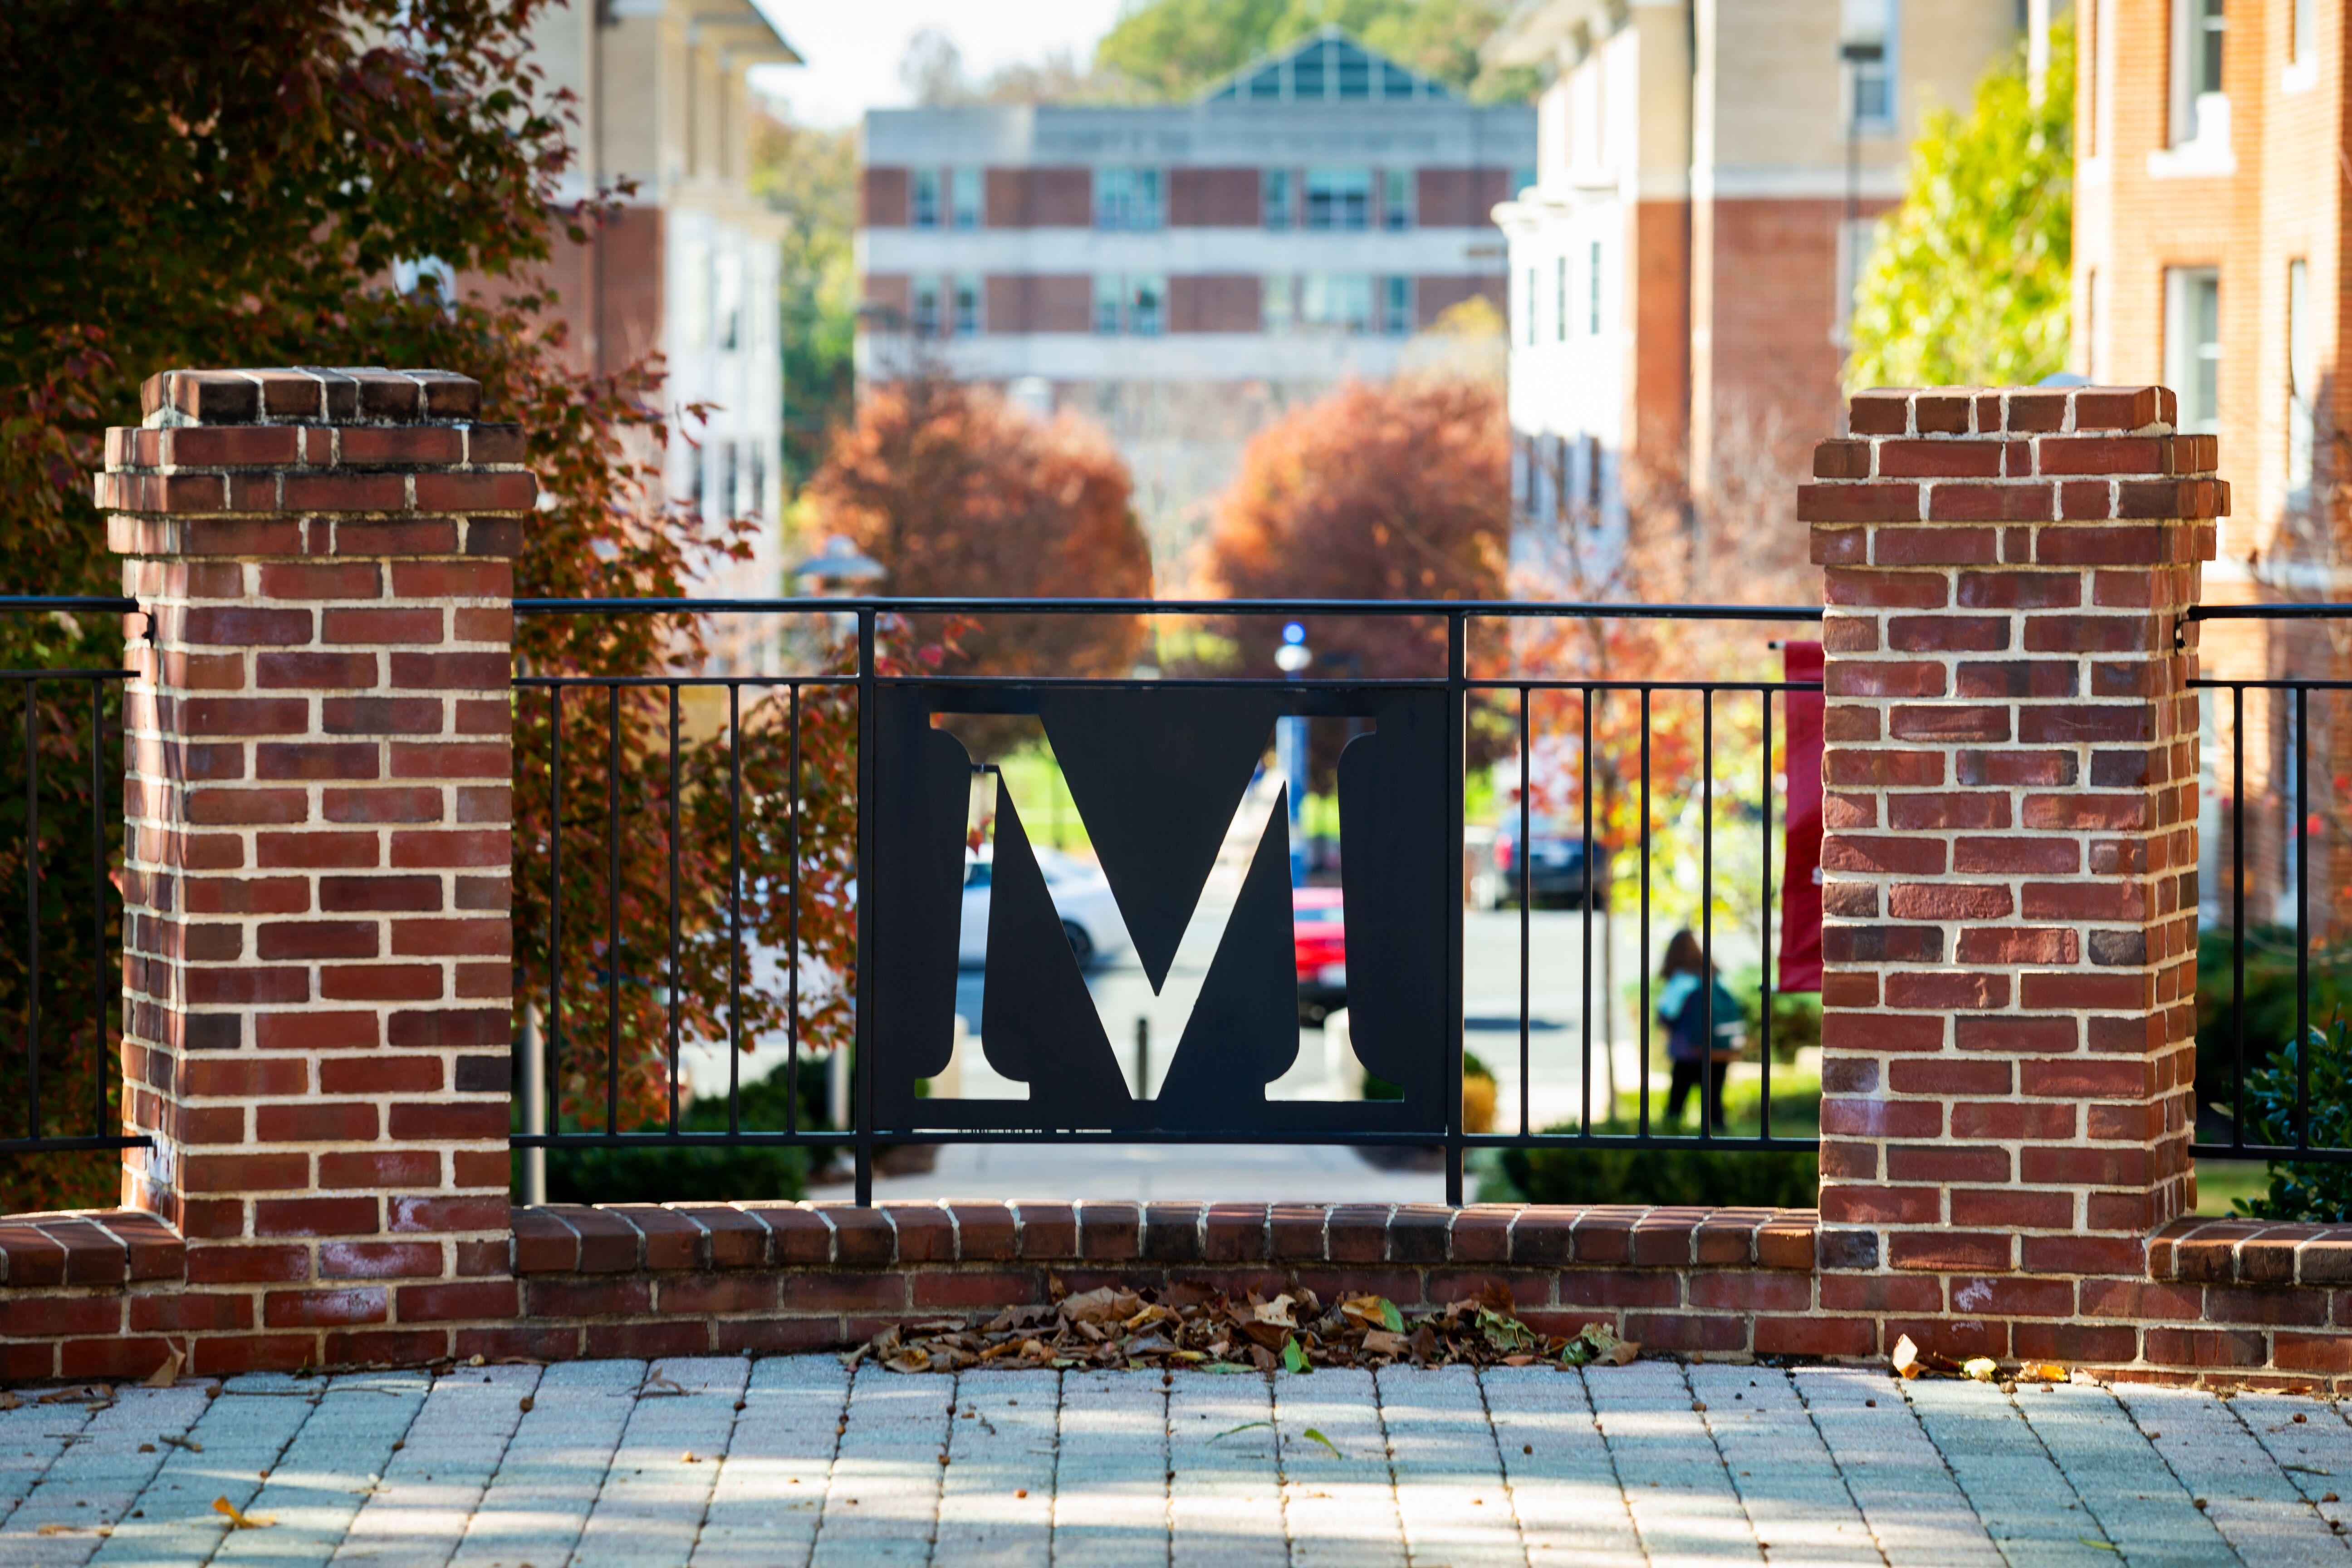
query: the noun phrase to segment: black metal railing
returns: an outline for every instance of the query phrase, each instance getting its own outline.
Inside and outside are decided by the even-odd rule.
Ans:
[[[869,1199],[877,1145],[991,1142],[1397,1145],[1442,1149],[1449,1201],[1462,1201],[1464,1156],[1480,1149],[1680,1147],[1811,1152],[1818,1131],[1772,1120],[1774,865],[1783,830],[1773,747],[1775,705],[1819,682],[1559,677],[1520,668],[1510,639],[1531,623],[1807,624],[1822,613],[1806,606],[861,598],[814,600],[520,600],[526,617],[748,617],[769,628],[829,617],[838,631],[797,674],[518,674],[518,931],[529,1013],[520,1149],[570,1150],[767,1145],[852,1150],[859,1201]],[[1186,791],[1220,751],[1255,766],[1277,719],[1342,721],[1349,736],[1336,771],[1354,1054],[1396,1098],[1345,1103],[1249,1097],[1253,1049],[1283,1056],[1247,934],[1275,940],[1269,826],[1249,866],[1194,1007],[1248,1023],[1180,1039],[1155,1095],[1140,1058],[1131,1089],[1112,1059],[1107,1026],[1071,997],[1068,948],[1038,943],[1033,848],[1009,791],[998,798],[983,1011],[1014,1012],[1030,1037],[1026,1100],[926,1095],[950,1059],[970,790],[1004,787],[1002,766],[971,763],[952,726],[982,718],[1042,724],[1060,777],[1089,828],[1155,994],[1198,889],[1136,845],[1225,824]],[[1548,1129],[1534,1115],[1538,1035],[1564,1032],[1536,1015],[1532,763],[1517,808],[1517,1125],[1474,1132],[1464,1112],[1466,832],[1470,754],[1515,742],[1522,760],[1563,731],[1580,876],[1573,1108]],[[950,674],[890,653],[904,627],[950,619],[1072,616],[1339,624],[1417,620],[1429,658],[1427,673],[1186,677]],[[1758,958],[1762,1070],[1754,1131],[1724,1123],[1716,1074],[1698,1071],[1696,1130],[1675,1131],[1653,1110],[1649,1021],[1660,793],[1672,790],[1683,820],[1666,834],[1696,855],[1696,884],[1675,889],[1712,973],[1730,892],[1717,852],[1734,832],[1754,847],[1756,903],[1738,922]],[[748,1124],[742,1049],[762,1003],[783,1039],[782,1118]],[[1616,812],[1637,928],[1638,984],[1607,994],[1618,890],[1598,812]],[[813,1124],[803,1072],[845,1046],[855,1071],[845,1125]],[[726,1051],[724,1121],[680,1103],[681,1055],[693,1044]],[[1636,997],[1633,1084],[1618,1085],[1612,1043],[1618,1002]],[[803,936],[836,929],[848,961],[813,981]],[[1720,725],[1737,709],[1739,741],[1757,753],[1737,781],[1719,773]],[[835,1007],[823,1039],[809,1038],[812,994]],[[1184,905],[1170,925],[1145,895],[1174,889]],[[779,972],[758,982],[761,931],[782,934],[767,954]],[[1707,1040],[1715,1039],[1715,988],[1700,984]],[[1291,936],[1289,878],[1277,902],[1281,938]],[[1173,728],[1186,744],[1154,752],[1152,735]],[[812,918],[813,879],[835,900]]]
[[[121,903],[110,880],[121,832],[121,691],[131,672],[115,668],[23,668],[0,670],[0,878],[16,885],[21,910],[0,945],[0,1005],[17,1017],[17,1049],[0,1053],[0,1101],[16,1114],[0,1113],[0,1154],[29,1154],[142,1147],[148,1138],[124,1135],[120,1110]],[[0,597],[0,614],[42,616],[139,613],[137,602],[115,597],[55,595]]]
[[[2312,1071],[2345,1052],[2343,1003],[2352,999],[2352,948],[2340,910],[2315,922],[2312,872],[2315,858],[2333,855],[2339,833],[2326,830],[2346,796],[2337,767],[2324,767],[2317,798],[2312,775],[2315,752],[2326,763],[2352,734],[2340,713],[2352,679],[2288,676],[2198,678],[2207,735],[2227,724],[2228,742],[2208,756],[2201,791],[2208,812],[2217,805],[2226,822],[2200,844],[2201,881],[2226,909],[2227,928],[2212,926],[2212,902],[2201,900],[2196,1133],[2190,1150],[2196,1158],[2352,1163],[2352,1142],[2326,1141],[2331,1121],[2352,1107],[2314,1097]],[[2204,623],[2241,621],[2352,627],[2352,604],[2270,603],[2192,607],[2186,619]],[[2334,664],[2326,649],[2264,649],[2266,665],[2315,657]],[[2249,752],[2267,782],[2250,818]],[[2273,906],[2272,921],[2249,922],[2249,900],[2267,897]],[[2340,895],[2347,866],[2331,865],[2325,892]],[[2224,941],[2227,974],[2213,973]]]

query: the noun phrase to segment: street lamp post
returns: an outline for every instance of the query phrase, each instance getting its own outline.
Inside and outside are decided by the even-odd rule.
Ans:
[[[1304,715],[1286,715],[1278,721],[1276,736],[1276,765],[1286,778],[1292,887],[1305,887],[1307,877],[1307,850],[1303,832],[1303,802],[1307,784],[1307,721]],[[1302,623],[1289,622],[1283,627],[1283,640],[1274,655],[1277,668],[1286,675],[1299,675],[1314,661]]]

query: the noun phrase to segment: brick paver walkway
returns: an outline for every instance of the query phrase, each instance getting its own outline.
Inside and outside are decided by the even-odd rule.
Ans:
[[[303,1379],[253,1375],[215,1386],[118,1390],[112,1404],[31,1404],[0,1414],[0,1564],[351,1563],[380,1568],[561,1568],[564,1564],[1169,1568],[1481,1568],[1733,1563],[1945,1568],[2346,1563],[2352,1426],[2327,1402],[2133,1387],[1997,1388],[1953,1382],[1901,1384],[1874,1371],[1640,1363],[1629,1369],[1335,1372],[1294,1376],[1014,1372],[907,1377],[797,1357],[595,1363]],[[215,1498],[275,1523],[232,1530]]]

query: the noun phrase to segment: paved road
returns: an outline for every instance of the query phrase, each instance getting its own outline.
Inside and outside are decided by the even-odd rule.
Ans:
[[[385,1568],[723,1565],[1137,1568],[1485,1568],[1723,1563],[2006,1568],[2343,1563],[2352,1430],[2332,1404],[2286,1397],[2070,1386],[2003,1394],[1968,1383],[1898,1384],[1879,1372],[1638,1363],[1631,1369],[1319,1373],[1306,1377],[1068,1372],[905,1377],[798,1357],[590,1363],[302,1380],[257,1375],[214,1386],[121,1390],[109,1405],[31,1405],[0,1415],[0,1564],[352,1563]],[[275,1524],[232,1531],[215,1499]]]

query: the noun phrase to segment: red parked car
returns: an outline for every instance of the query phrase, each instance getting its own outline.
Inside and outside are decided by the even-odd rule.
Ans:
[[[1294,888],[1294,957],[1297,982],[1299,1016],[1303,1025],[1319,1026],[1329,1013],[1346,1006],[1346,963],[1343,899],[1339,888]]]

